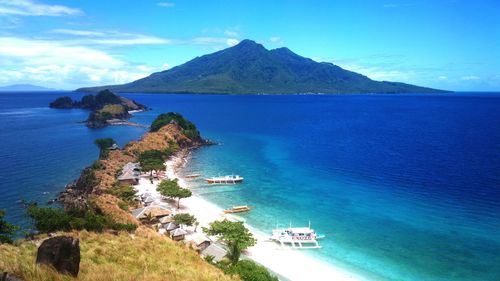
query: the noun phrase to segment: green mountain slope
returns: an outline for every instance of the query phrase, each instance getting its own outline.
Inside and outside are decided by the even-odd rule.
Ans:
[[[257,93],[283,94],[292,93],[421,93],[441,92],[438,90],[401,83],[371,80],[367,77],[357,73],[345,70],[331,63],[319,63],[307,58],[299,56],[286,48],[269,50],[251,40],[244,40],[237,45],[211,54],[198,57],[184,64],[165,71],[154,73],[149,76],[127,84],[77,89],[77,91],[88,91],[93,92],[108,89],[119,92],[147,92],[170,93],[229,93],[234,94]]]

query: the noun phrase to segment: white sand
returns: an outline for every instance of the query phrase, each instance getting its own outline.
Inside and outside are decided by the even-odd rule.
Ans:
[[[304,254],[302,251],[309,251],[311,250],[283,249],[276,243],[266,241],[267,239],[266,234],[247,226],[258,240],[257,244],[246,251],[245,256],[252,259],[266,267],[277,274],[289,280],[306,281],[313,280],[317,281],[324,280],[335,280],[340,281],[347,280],[351,281],[356,280],[366,280],[366,279],[345,270],[326,263]],[[210,222],[223,219],[225,217],[230,219],[235,217],[223,214],[223,210],[214,204],[207,201],[199,196],[193,195],[192,197],[180,200],[180,211],[189,213],[195,216],[199,224],[198,229],[204,226],[208,226]],[[177,175],[177,170],[186,164],[186,157],[175,157],[166,162],[166,174],[168,178],[179,178],[179,185],[185,188],[189,188],[188,183]],[[152,185],[148,179],[141,179],[139,184],[136,188],[139,195],[148,192],[156,199],[155,204],[161,203],[161,196],[156,190],[157,180]]]

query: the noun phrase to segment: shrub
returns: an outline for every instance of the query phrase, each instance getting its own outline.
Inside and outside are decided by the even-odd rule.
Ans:
[[[100,160],[96,160],[92,165],[91,168],[94,170],[100,170],[105,169],[105,167]]]
[[[12,237],[14,233],[18,230],[18,227],[11,224],[4,220],[5,212],[2,210],[0,210],[0,243],[11,243],[13,242]]]
[[[135,196],[136,192],[132,186],[128,185],[124,185],[118,184],[113,188],[108,191],[111,194],[116,196],[126,202],[132,202],[135,198]]]
[[[128,211],[129,205],[125,202],[121,200],[120,199],[117,204],[119,208],[125,211]]]
[[[226,273],[231,274],[238,274],[243,281],[278,281],[278,278],[270,274],[268,270],[264,267],[258,264],[251,260],[246,259],[244,260],[240,260],[237,264],[224,268],[222,268]]]
[[[65,212],[64,210],[56,208],[43,208],[35,206],[30,206],[27,211],[27,214],[34,220],[35,228],[41,232],[68,231],[74,229],[101,232],[107,229],[124,230],[131,231],[135,230],[137,226],[130,224],[123,224],[117,223],[105,216],[97,214],[90,210],[79,212]]]
[[[72,217],[61,209],[55,208],[42,208],[35,206],[31,206],[27,208],[27,212],[28,216],[34,220],[34,224],[37,230],[44,232],[51,232],[61,230],[70,230]]]

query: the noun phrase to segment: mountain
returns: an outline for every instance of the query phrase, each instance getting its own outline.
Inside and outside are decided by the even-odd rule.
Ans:
[[[149,76],[127,84],[77,89],[77,91],[96,92],[104,89],[108,89],[118,92],[147,92],[170,93],[223,93],[234,94],[257,93],[283,94],[292,93],[425,93],[442,92],[439,90],[395,82],[375,81],[363,75],[343,69],[331,63],[319,62],[298,55],[286,48],[267,50],[262,45],[250,40],[243,40],[237,45],[214,53],[198,57],[184,64],[165,71],[154,73]]]
[[[52,89],[34,85],[28,84],[14,84],[16,85],[12,85],[4,86],[0,87],[0,92],[22,92],[41,91],[57,91],[54,89]]]

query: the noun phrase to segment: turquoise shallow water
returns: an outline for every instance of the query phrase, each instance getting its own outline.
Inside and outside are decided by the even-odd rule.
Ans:
[[[251,213],[240,216],[251,225],[267,232],[277,224],[307,225],[309,219],[316,231],[327,235],[320,250],[305,252],[315,257],[362,273],[380,280],[500,280],[500,274],[500,173],[500,110],[500,95],[469,94],[422,96],[416,95],[292,96],[242,96],[162,95],[131,94],[127,95],[151,107],[152,111],[135,115],[133,122],[150,123],[159,112],[179,111],[197,124],[204,136],[222,144],[199,149],[194,154],[187,170],[201,172],[205,175],[239,174],[247,178],[242,185],[225,187],[201,186],[195,191],[223,208],[244,203],[256,207]],[[48,94],[2,96],[0,120],[0,155],[9,161],[1,161],[0,207],[8,210],[10,219],[29,225],[15,201],[21,196],[43,201],[55,194],[85,166],[97,157],[97,150],[92,143],[94,138],[110,136],[122,143],[139,137],[144,131],[140,128],[116,127],[99,130],[90,130],[75,122],[86,118],[86,112],[80,110],[60,111],[44,107],[55,96]]]

